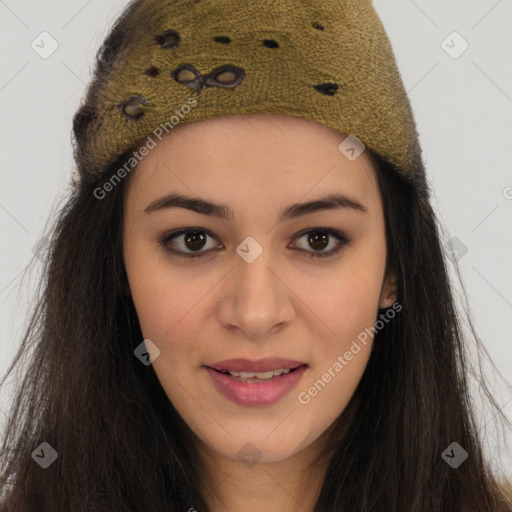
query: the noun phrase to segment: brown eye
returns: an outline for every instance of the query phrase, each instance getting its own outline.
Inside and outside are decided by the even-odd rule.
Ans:
[[[314,250],[318,250],[319,251],[324,249],[328,245],[329,241],[329,235],[324,232],[311,232],[308,237],[308,242]]]
[[[308,252],[307,256],[313,258],[324,258],[333,256],[337,253],[346,245],[348,245],[349,241],[344,235],[331,229],[323,228],[315,228],[304,232],[296,238],[299,239],[306,237],[306,240],[308,247],[314,249],[311,252],[308,248],[300,249],[300,252]],[[335,247],[327,251],[324,250],[333,238],[338,242]],[[297,247],[295,243],[293,247]]]
[[[196,251],[204,247],[206,238],[203,233],[195,231],[186,234],[184,239],[184,243],[186,247],[194,251]]]
[[[188,228],[172,232],[164,236],[160,241],[160,243],[166,251],[179,256],[191,258],[205,256],[215,248],[219,248],[219,244],[215,244],[207,250],[203,250],[207,244],[207,238],[211,238],[215,239],[208,231],[201,229]],[[176,239],[178,242],[169,243]]]

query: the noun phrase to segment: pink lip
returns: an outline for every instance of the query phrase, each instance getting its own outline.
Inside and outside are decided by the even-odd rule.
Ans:
[[[210,367],[220,371],[221,370],[255,372],[262,372],[280,368],[285,369],[292,369],[307,364],[302,361],[295,361],[277,357],[269,357],[257,360],[251,360],[240,358],[224,360],[208,365]]]
[[[212,378],[216,388],[223,396],[240,405],[248,405],[253,406],[270,404],[276,402],[292,390],[297,384],[308,367],[305,364],[285,375],[276,376],[267,381],[261,382],[243,382],[210,367],[205,367]],[[272,368],[283,368],[283,366],[276,365]]]

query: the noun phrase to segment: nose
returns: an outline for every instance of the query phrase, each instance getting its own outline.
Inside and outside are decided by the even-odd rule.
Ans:
[[[262,340],[289,324],[295,315],[295,296],[287,280],[283,265],[277,262],[275,255],[269,250],[264,250],[254,261],[249,262],[237,254],[234,259],[232,270],[223,281],[222,290],[218,312],[218,319],[223,328],[231,330],[238,336],[254,340]]]

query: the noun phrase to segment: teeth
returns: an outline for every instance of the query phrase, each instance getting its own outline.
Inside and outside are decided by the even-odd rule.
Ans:
[[[275,369],[265,372],[246,372],[228,371],[224,370],[223,373],[227,373],[234,377],[249,378],[253,378],[255,377],[259,379],[269,379],[275,376],[280,376],[278,375],[290,373],[291,369]]]

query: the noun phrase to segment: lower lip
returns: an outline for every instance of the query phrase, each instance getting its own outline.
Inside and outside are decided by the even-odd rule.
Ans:
[[[222,373],[209,367],[205,367],[212,378],[215,386],[218,391],[227,398],[240,405],[248,405],[253,406],[270,404],[276,402],[292,390],[297,384],[307,369],[307,365],[303,365],[295,370],[268,381],[246,383],[235,379],[227,374]]]

